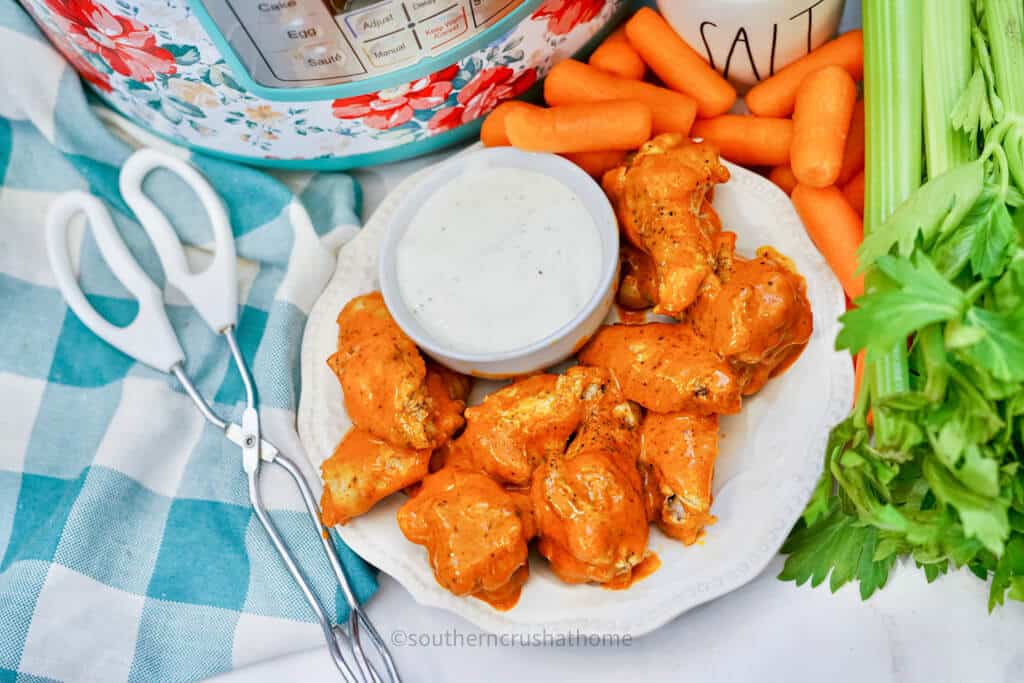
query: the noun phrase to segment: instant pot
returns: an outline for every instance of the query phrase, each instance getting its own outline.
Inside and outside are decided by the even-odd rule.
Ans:
[[[339,169],[393,161],[433,151],[477,134],[482,117],[502,101],[528,94],[554,63],[591,48],[623,14],[630,0],[134,0],[21,0],[52,42],[102,98],[131,120],[176,143],[243,162],[292,168]]]

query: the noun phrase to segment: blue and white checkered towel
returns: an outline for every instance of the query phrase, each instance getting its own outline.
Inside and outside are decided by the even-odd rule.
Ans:
[[[129,247],[159,285],[164,281],[154,252],[117,193],[117,173],[132,148],[105,127],[89,104],[75,72],[52,50],[14,0],[0,0],[0,681],[30,680],[151,681],[193,680],[322,642],[312,614],[271,548],[249,507],[239,449],[204,422],[172,378],[136,363],[93,336],[65,306],[47,265],[42,228],[46,207],[58,192],[86,189],[106,200]],[[191,160],[211,181],[228,205],[237,240],[241,284],[240,341],[258,382],[265,436],[288,454],[306,463],[293,427],[298,391],[298,355],[306,314],[330,274],[334,260],[329,248],[356,227],[357,186],[343,175],[288,176],[283,183],[261,172],[193,154]],[[188,373],[221,414],[238,418],[243,391],[225,345],[172,290],[167,292],[168,310],[188,356]],[[296,492],[271,470],[264,486],[274,519],[320,590],[323,602],[347,613]],[[103,264],[88,232],[71,248],[91,303],[114,322],[129,322],[136,306]],[[205,227],[198,208],[171,179],[153,177],[146,190],[171,213],[195,257],[201,261]],[[350,552],[343,558],[359,598],[368,598],[377,587],[371,570]]]

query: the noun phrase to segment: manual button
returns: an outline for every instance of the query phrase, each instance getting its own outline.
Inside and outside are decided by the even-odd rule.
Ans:
[[[379,68],[403,63],[419,57],[420,49],[411,30],[405,30],[398,33],[362,45],[362,49],[373,66]]]

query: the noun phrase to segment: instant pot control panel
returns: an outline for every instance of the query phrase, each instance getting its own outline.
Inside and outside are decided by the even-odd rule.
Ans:
[[[203,4],[211,20],[256,83],[269,88],[293,89],[342,84],[379,76],[443,53],[471,39],[521,4],[521,0],[204,0]]]

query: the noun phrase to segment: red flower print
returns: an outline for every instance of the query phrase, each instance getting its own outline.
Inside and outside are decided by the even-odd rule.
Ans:
[[[406,84],[372,93],[334,100],[332,104],[333,116],[340,119],[361,119],[366,126],[379,130],[389,130],[405,123],[412,119],[415,110],[430,110],[442,105],[453,90],[452,79],[458,74],[459,68],[456,64],[430,75]]]
[[[546,0],[530,17],[535,20],[547,20],[547,30],[551,33],[557,35],[564,35],[570,32],[577,25],[592,20],[599,14],[606,4],[606,0]]]
[[[484,69],[457,94],[458,103],[465,107],[464,121],[473,120],[488,113],[503,101],[514,98],[522,94],[536,82],[536,71],[532,68],[526,69],[516,77],[512,69],[506,66],[498,66]]]
[[[462,117],[465,109],[461,107],[447,107],[438,111],[428,122],[428,130],[435,132],[444,132],[455,128],[459,126],[463,123]]]
[[[127,17],[114,14],[104,7],[93,4],[92,0],[46,0],[46,4],[53,13],[55,21],[71,42],[83,51],[99,55],[113,70],[122,75],[140,82],[154,81],[156,74],[174,74],[176,69],[174,57],[171,52],[156,45],[156,39],[147,26]]]
[[[428,123],[429,130],[440,132],[449,130],[487,114],[503,101],[514,98],[522,94],[536,82],[536,71],[532,68],[526,69],[517,76],[511,68],[504,66],[497,66],[482,70],[457,95],[458,106],[449,107],[438,111]]]
[[[99,71],[70,44],[62,35],[56,34],[43,24],[40,24],[52,44],[57,47],[65,58],[78,72],[82,78],[103,92],[108,93],[112,92],[112,87],[106,74]]]

